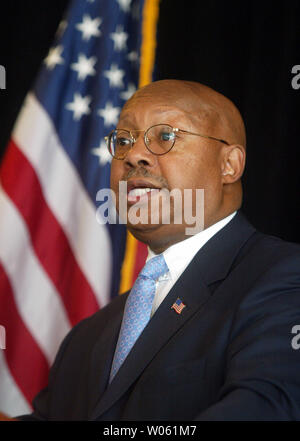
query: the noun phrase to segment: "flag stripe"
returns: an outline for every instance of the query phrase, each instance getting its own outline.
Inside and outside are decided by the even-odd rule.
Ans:
[[[74,255],[79,265],[82,269],[101,306],[105,305],[109,300],[111,278],[112,254],[109,234],[105,225],[99,225],[96,220],[96,210],[81,182],[80,178],[60,143],[55,132],[55,129],[48,115],[33,94],[29,93],[16,125],[13,135],[14,142],[31,163],[38,177],[47,204],[62,227],[68,239]],[[39,130],[32,131],[31,121],[34,121]]]
[[[1,305],[0,314],[0,321],[6,330],[6,344],[5,355],[8,365],[17,384],[28,401],[30,403],[34,396],[40,390],[41,385],[46,386],[47,382],[47,376],[49,367],[46,359],[33,337],[30,333],[19,315],[14,299],[14,294],[11,285],[0,261],[0,301]],[[31,373],[33,363],[35,367],[35,372]],[[16,349],[15,341],[18,341],[18,346]],[[32,375],[27,375],[29,371]]]
[[[1,407],[1,411],[10,416],[16,416],[16,403],[18,403],[18,410],[19,414],[26,414],[31,411],[31,407],[23,395],[15,381],[10,371],[6,361],[5,354],[5,350],[0,350],[0,387]]]
[[[26,158],[11,140],[0,173],[3,187],[7,194],[16,206],[26,222],[34,250],[44,268],[54,284],[61,297],[72,325],[96,311],[99,307],[97,301],[91,288],[74,258],[67,239],[63,231],[45,202],[39,182],[34,170]],[[84,299],[80,298],[83,291],[85,294]]]
[[[23,220],[15,207],[0,186],[0,212],[6,214],[0,218],[0,257],[14,292],[14,297],[19,313],[27,328],[35,338],[49,363],[53,361],[55,354],[62,339],[70,329],[70,325],[67,317],[60,297],[52,283],[38,261],[32,249],[27,229]],[[4,288],[0,287],[0,290],[5,293]],[[22,252],[17,252],[21,246]],[[55,333],[53,328],[55,325]]]

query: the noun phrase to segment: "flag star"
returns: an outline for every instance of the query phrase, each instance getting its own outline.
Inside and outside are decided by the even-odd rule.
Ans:
[[[119,117],[120,109],[119,107],[114,107],[111,102],[107,102],[104,109],[100,109],[98,112],[98,115],[104,118],[104,125],[107,126],[116,125]]]
[[[90,3],[92,3],[96,0],[86,0]]]
[[[114,50],[119,51],[126,49],[126,43],[128,36],[128,34],[123,30],[123,26],[117,26],[116,31],[110,34],[110,36],[114,43]]]
[[[59,45],[50,49],[48,54],[44,61],[48,69],[51,70],[58,64],[62,64],[64,63],[64,59],[61,56],[61,55],[63,51],[63,46]]]
[[[129,83],[128,88],[127,90],[120,93],[120,97],[126,101],[131,98],[132,95],[136,92],[136,88],[134,84],[133,83]]]
[[[117,2],[122,10],[125,12],[128,12],[130,9],[130,5],[132,0],[117,0]]]
[[[104,76],[105,76],[109,79],[110,87],[124,87],[123,80],[123,76],[125,75],[125,71],[120,69],[119,69],[117,65],[113,63],[111,66],[110,70],[108,70],[104,71]]]
[[[89,107],[89,105],[91,101],[91,97],[87,96],[86,97],[82,97],[80,93],[75,93],[74,96],[74,101],[66,105],[66,108],[74,112],[73,115],[74,120],[78,120],[84,115],[88,115],[91,111]]]
[[[130,61],[134,62],[138,60],[138,53],[136,51],[131,51],[130,54],[129,52],[127,57]]]
[[[100,146],[92,149],[92,154],[93,154],[99,157],[99,164],[102,166],[106,165],[106,164],[111,162],[112,158],[112,157],[108,150],[106,143],[103,141],[101,141]]]
[[[92,37],[97,37],[101,35],[101,31],[97,28],[102,24],[102,19],[98,17],[98,18],[93,19],[87,14],[86,13],[83,17],[83,21],[80,23],[78,23],[75,28],[82,32],[82,36],[83,40],[87,41]]]
[[[96,70],[94,68],[95,62],[96,64],[97,58],[95,57],[88,58],[83,54],[79,54],[79,55],[77,63],[75,63],[71,64],[71,69],[72,69],[78,73],[78,80],[85,80],[88,75],[94,75],[96,74]]]

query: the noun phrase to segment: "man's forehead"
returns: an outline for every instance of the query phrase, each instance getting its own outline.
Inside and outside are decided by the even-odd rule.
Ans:
[[[148,103],[135,101],[130,104],[130,106],[126,106],[122,111],[120,116],[120,120],[127,122],[138,119],[142,111],[145,113],[147,113],[163,117],[164,118],[187,118],[192,115],[185,110],[177,106],[173,105],[167,105],[163,103],[158,102],[154,102]]]
[[[180,109],[186,110],[198,106],[202,101],[201,96],[190,88],[186,87],[184,82],[180,81],[169,81],[165,80],[152,83],[138,90],[133,96],[125,105],[125,107],[141,103],[141,102],[151,104],[159,104],[167,106],[173,106]]]
[[[120,116],[120,121],[129,123],[137,118],[140,114],[140,112],[152,112],[159,117],[161,115],[165,118],[178,118],[196,123],[205,121],[215,113],[213,107],[209,104],[194,96],[190,93],[186,93],[179,87],[177,91],[173,88],[163,87],[151,87],[151,85],[138,91],[124,106]]]
[[[227,98],[209,87],[199,83],[179,80],[162,80],[152,83],[138,90],[129,101],[125,104],[121,114],[122,123],[124,117],[128,115],[132,118],[134,114],[139,112],[144,116],[147,111],[156,108],[157,111],[164,106],[171,107],[182,112],[182,118],[186,117],[195,127],[205,130],[210,131],[213,136],[229,140],[230,143],[240,144],[246,147],[246,137],[244,123],[241,114],[234,104]]]

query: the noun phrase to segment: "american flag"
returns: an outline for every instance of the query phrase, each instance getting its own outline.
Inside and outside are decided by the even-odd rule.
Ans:
[[[179,314],[181,314],[182,310],[187,306],[178,298],[172,306],[171,309],[173,309]]]
[[[60,25],[54,43],[45,59],[34,88],[27,96],[13,131],[0,171],[0,324],[6,330],[6,350],[0,350],[0,410],[14,416],[31,410],[31,401],[38,391],[46,385],[49,370],[61,341],[72,326],[104,305],[118,292],[120,269],[124,253],[126,233],[124,225],[100,225],[96,219],[97,204],[96,197],[98,190],[109,187],[110,159],[103,138],[116,125],[121,107],[136,89],[138,82],[143,0],[74,0]]]

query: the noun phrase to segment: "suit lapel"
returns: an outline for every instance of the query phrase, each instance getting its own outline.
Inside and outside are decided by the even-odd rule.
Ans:
[[[111,407],[128,389],[137,379],[155,356],[172,337],[205,303],[211,295],[209,285],[226,277],[241,247],[256,230],[248,223],[241,213],[237,213],[233,220],[207,242],[197,254],[173,287],[152,318],[137,341],[112,382],[102,396],[91,415],[91,419],[95,419]],[[105,384],[110,368],[117,337],[114,332],[114,338],[110,339],[109,348],[111,352],[104,363],[105,367]],[[177,314],[171,307],[178,298],[186,305],[181,314]],[[104,383],[102,379],[102,388]]]
[[[198,266],[198,271],[207,287],[213,283],[224,279],[230,271],[232,266],[242,247],[256,231],[256,230],[246,219],[239,210],[232,220],[222,229],[216,234],[202,247],[193,260],[193,263]]]

